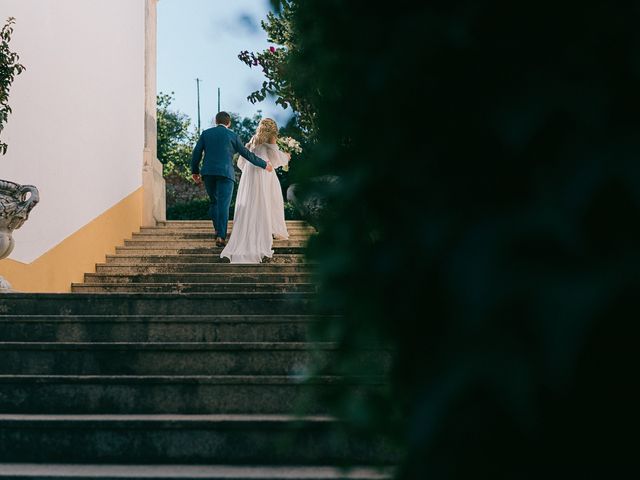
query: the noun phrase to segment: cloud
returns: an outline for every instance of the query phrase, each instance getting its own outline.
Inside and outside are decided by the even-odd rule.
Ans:
[[[245,13],[240,15],[238,19],[238,23],[247,33],[257,35],[260,31],[260,25],[259,21],[250,15]]]
[[[214,39],[219,40],[221,36],[227,35],[231,35],[235,37],[241,36],[245,37],[258,36],[261,34],[261,28],[259,19],[247,13],[242,13],[234,18],[216,18],[212,23],[212,32]]]

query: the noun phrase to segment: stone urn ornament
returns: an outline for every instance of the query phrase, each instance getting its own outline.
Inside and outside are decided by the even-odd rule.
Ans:
[[[28,218],[29,214],[39,201],[39,193],[36,187],[29,185],[20,185],[16,183],[4,180],[0,180],[0,260],[9,256],[13,250],[15,243],[12,235],[13,231],[21,227]],[[0,276],[0,291],[10,291],[11,287],[9,283]]]

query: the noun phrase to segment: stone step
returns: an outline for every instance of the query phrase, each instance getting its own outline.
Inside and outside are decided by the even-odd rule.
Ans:
[[[183,294],[168,293],[156,294],[152,293],[88,294],[77,293],[69,294],[44,294],[22,293],[0,294],[0,313],[7,316],[18,315],[186,315],[194,314],[223,315],[293,315],[309,313],[313,297],[308,294],[284,293],[236,293],[231,293]]]
[[[337,352],[332,344],[316,344],[290,342],[228,343],[166,343],[162,342],[146,343],[98,343],[0,342],[0,374],[7,375],[225,375],[300,375],[306,373],[310,364],[321,370],[326,367]],[[360,351],[352,361],[354,369],[365,365],[371,375],[383,373],[391,360],[388,352],[373,349]]]
[[[198,239],[190,240],[181,240],[169,239],[165,240],[159,239],[137,239],[125,240],[124,242],[124,246],[134,247],[169,248],[183,249],[190,248],[213,248],[213,240]],[[286,240],[277,240],[273,242],[273,249],[290,247],[297,248],[304,248],[306,245],[306,241]]]
[[[213,235],[215,230],[210,226],[197,228],[181,228],[159,227],[141,227],[138,233],[143,234],[156,235],[195,234],[199,235],[202,234]],[[317,231],[311,227],[294,227],[287,230],[290,236],[293,235],[302,235],[309,236],[314,234]],[[230,234],[233,229],[229,229],[227,233]]]
[[[136,232],[147,232],[151,233],[160,232],[166,232],[189,233],[193,232],[198,233],[202,232],[211,233],[216,232],[211,223],[203,225],[179,226],[170,226],[140,227]],[[290,235],[292,232],[296,232],[308,234],[313,234],[318,233],[316,229],[307,225],[287,225],[287,231]],[[234,226],[232,225],[228,225],[227,233],[233,232]]]
[[[271,284],[249,283],[136,283],[125,284],[108,283],[86,283],[82,284],[72,284],[72,293],[168,293],[172,294],[181,293],[204,293],[211,294],[215,293],[242,294],[262,293],[273,294],[300,293],[316,293],[316,285],[309,283],[283,283]]]
[[[110,263],[96,265],[96,274],[124,275],[159,274],[196,273],[219,274],[223,275],[236,274],[271,274],[286,275],[304,273],[309,273],[309,267],[304,264],[252,264],[248,265],[221,263],[160,263],[154,264],[150,263],[142,264],[119,264]]]
[[[298,417],[282,415],[44,415],[4,414],[0,417],[0,462],[47,462],[121,464],[130,463],[173,464],[177,463],[198,464],[269,465],[333,465],[342,463],[389,465],[398,460],[398,454],[394,448],[378,439],[367,441],[346,435],[336,422],[329,417],[319,416]]]
[[[309,326],[318,319],[314,317],[302,315],[234,315],[230,316],[200,315],[174,315],[128,316],[100,315],[82,316],[10,315],[0,317],[0,339],[7,342],[182,342],[301,342],[306,340]]]
[[[142,229],[138,232],[133,232],[131,236],[141,236],[139,235],[158,237],[170,237],[195,238],[216,239],[215,232],[211,229],[179,229],[157,228],[155,229]],[[307,240],[316,233],[307,230],[299,229],[293,229],[288,232],[289,237],[301,240]],[[232,232],[228,230],[227,235],[230,236]]]
[[[4,413],[77,414],[167,414],[179,412],[185,414],[244,414],[249,413],[278,414],[296,412],[310,414],[326,413],[326,407],[320,405],[315,395],[321,390],[324,394],[329,394],[341,385],[345,384],[344,379],[327,376],[310,380],[305,377],[285,376],[72,376],[0,375],[0,411]],[[375,379],[355,379],[349,385],[356,396],[367,390],[380,388],[380,382]]]
[[[190,228],[194,226],[197,227],[213,227],[212,220],[170,220],[168,221],[163,221],[157,222],[157,227],[164,227],[166,226],[176,228]],[[296,227],[310,227],[309,223],[299,220],[286,220],[285,223],[287,228]],[[228,226],[232,227],[234,223],[232,219],[228,222]]]
[[[144,256],[149,255],[199,255],[203,254],[219,256],[223,249],[219,247],[208,245],[196,247],[176,246],[169,246],[160,242],[162,245],[152,246],[137,245],[139,244],[116,247],[116,254],[131,254]],[[285,255],[304,255],[306,252],[306,247],[299,246],[291,247],[274,246],[274,256]],[[269,261],[267,258],[265,261]]]
[[[154,264],[173,264],[177,263],[192,264],[229,264],[228,259],[223,259],[218,255],[207,254],[191,255],[184,254],[162,255],[145,255],[125,253],[121,253],[118,255],[106,255],[106,263],[109,265],[131,265]],[[290,264],[294,265],[301,264],[309,264],[304,255],[295,254],[289,255],[280,255],[276,254],[271,258],[264,258],[262,265],[268,264],[285,265]]]
[[[210,244],[214,242],[217,237],[211,233],[194,233],[188,234],[184,233],[168,234],[159,234],[133,233],[129,240],[138,241],[160,241],[164,242],[183,241],[195,241]],[[274,245],[278,245],[284,242],[296,242],[297,244],[306,245],[310,235],[290,235],[288,240],[282,239],[273,239]]]
[[[289,273],[248,272],[244,273],[142,273],[138,274],[128,273],[91,273],[85,274],[85,284],[151,284],[155,283],[164,284],[172,283],[197,284],[283,284],[309,284],[312,279],[312,274],[295,272]]]
[[[181,480],[344,480],[392,480],[394,471],[390,468],[354,467],[348,469],[329,466],[256,466],[202,465],[198,466],[184,465],[102,465],[80,464],[17,464],[0,464],[0,479],[5,480],[33,479],[60,480]]]

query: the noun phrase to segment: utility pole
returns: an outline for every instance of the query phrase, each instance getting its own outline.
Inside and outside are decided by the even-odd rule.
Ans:
[[[221,103],[220,101],[221,91],[220,87],[218,87],[218,114],[221,110]]]
[[[202,80],[198,78],[196,78],[197,88],[197,112],[198,118],[197,116],[198,126],[198,133],[201,133],[201,123],[200,102],[200,84]]]

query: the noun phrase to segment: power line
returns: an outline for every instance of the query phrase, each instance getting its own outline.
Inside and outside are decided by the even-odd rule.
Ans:
[[[198,133],[201,133],[201,122],[200,101],[200,84],[202,80],[198,78],[196,78],[197,88],[197,115],[198,129]]]

